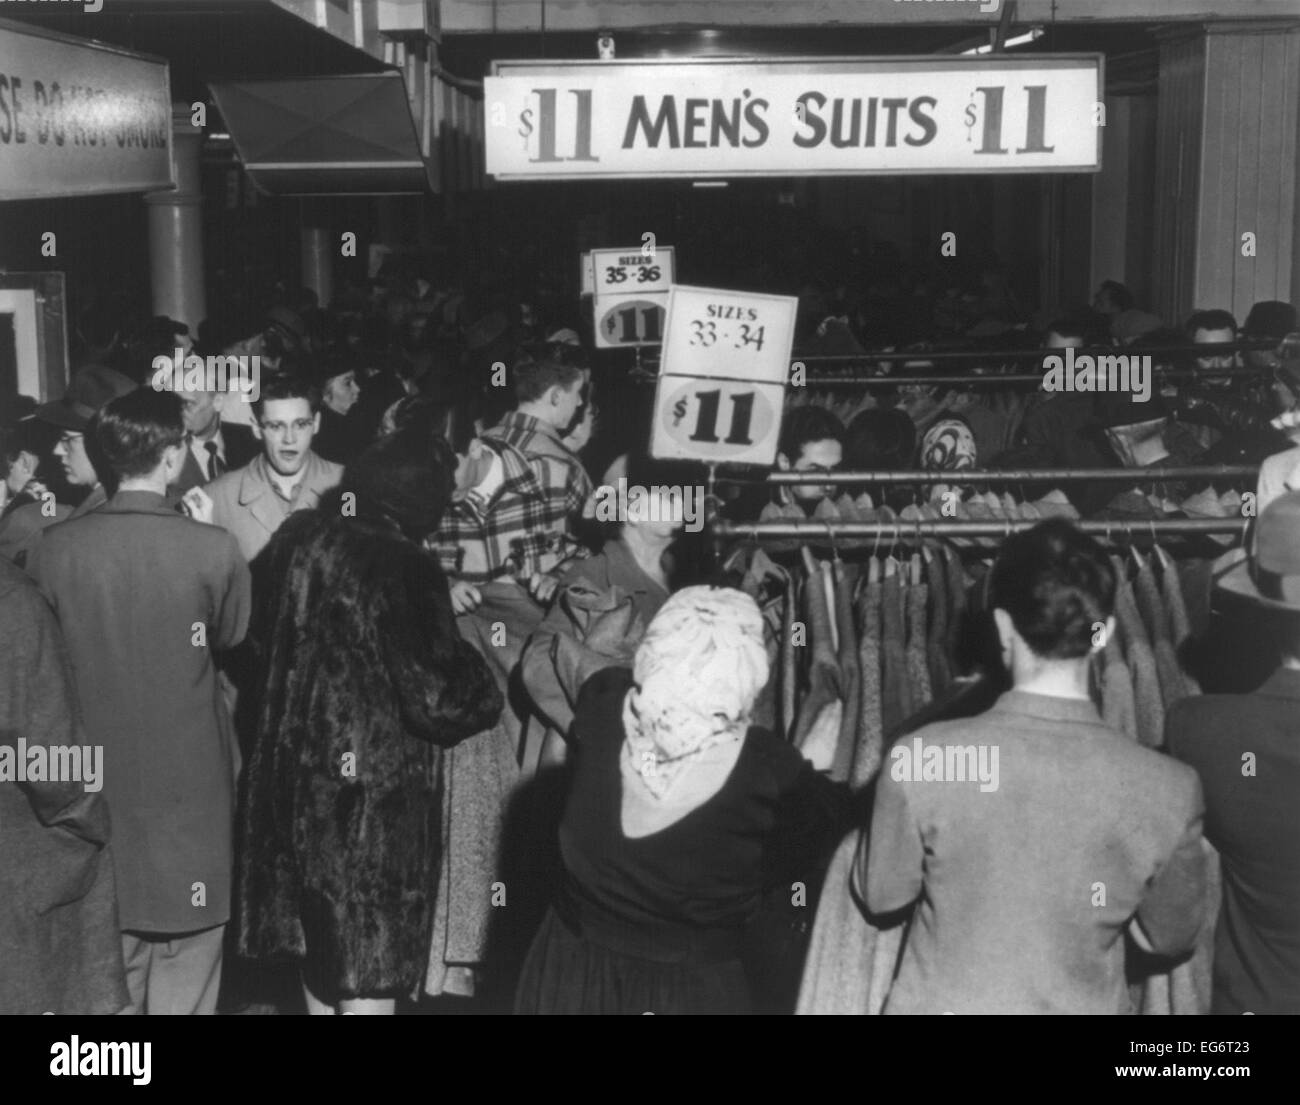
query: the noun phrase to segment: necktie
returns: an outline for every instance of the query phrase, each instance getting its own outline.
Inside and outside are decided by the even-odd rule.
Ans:
[[[217,444],[212,441],[208,441],[204,447],[208,454],[208,477],[209,481],[213,480],[222,475],[225,469],[218,452]]]

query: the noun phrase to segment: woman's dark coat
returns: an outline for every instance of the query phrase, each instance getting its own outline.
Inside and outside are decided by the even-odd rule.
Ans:
[[[240,818],[239,950],[246,957],[306,957],[313,983],[326,999],[410,993],[424,976],[439,869],[443,749],[495,724],[502,698],[482,657],[456,631],[446,580],[435,561],[386,522],[320,511],[292,515],[268,546],[256,627],[266,678]]]

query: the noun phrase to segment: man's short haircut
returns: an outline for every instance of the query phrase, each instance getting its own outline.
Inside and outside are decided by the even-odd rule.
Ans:
[[[1113,614],[1116,590],[1116,576],[1100,544],[1064,519],[1048,520],[1004,540],[989,579],[990,608],[1006,610],[1017,632],[1033,652],[1041,658],[1060,660],[1086,657],[1092,649],[1096,627]]]
[[[814,404],[793,407],[785,413],[779,444],[779,451],[793,463],[801,457],[804,446],[813,442],[828,440],[843,443],[844,427],[839,418],[827,408]]]
[[[1194,338],[1197,331],[1229,330],[1235,335],[1237,331],[1237,325],[1234,317],[1229,311],[1221,309],[1195,310],[1188,319],[1185,328],[1185,332],[1189,338]]]
[[[271,400],[306,399],[313,414],[319,411],[321,403],[321,390],[305,372],[291,371],[274,374],[263,379],[258,399],[251,404],[254,416],[260,421],[263,414],[265,403]]]
[[[100,412],[94,428],[94,437],[98,452],[119,480],[147,476],[159,465],[167,448],[180,445],[185,437],[180,396],[173,392],[140,388],[109,402]]]
[[[525,358],[516,363],[513,374],[516,399],[520,403],[536,402],[542,398],[551,387],[558,386],[567,390],[584,375],[579,365],[566,362],[558,357],[547,356],[537,360]]]
[[[1134,296],[1125,285],[1113,280],[1105,280],[1100,286],[1100,290],[1104,291],[1120,311],[1127,311],[1133,308],[1135,303]]]

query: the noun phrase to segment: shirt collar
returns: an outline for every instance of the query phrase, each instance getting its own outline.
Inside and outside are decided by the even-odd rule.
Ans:
[[[1011,690],[1000,696],[992,709],[998,711],[1045,720],[1075,722],[1098,725],[1105,724],[1092,700],[1066,698],[1015,690]]]
[[[549,437],[558,443],[562,444],[562,439],[557,429],[550,424],[536,417],[515,410],[507,413],[503,418],[501,424],[502,428],[513,428]]]
[[[603,549],[609,569],[611,582],[617,584],[629,593],[663,592],[663,588],[644,571],[624,541],[619,538],[606,543]],[[636,581],[631,586],[625,585],[630,581]]]
[[[209,438],[205,440],[200,438],[195,435],[191,435],[191,443],[197,450],[204,451],[208,442],[216,443],[219,453],[224,453],[224,438],[220,424],[214,434]]]

